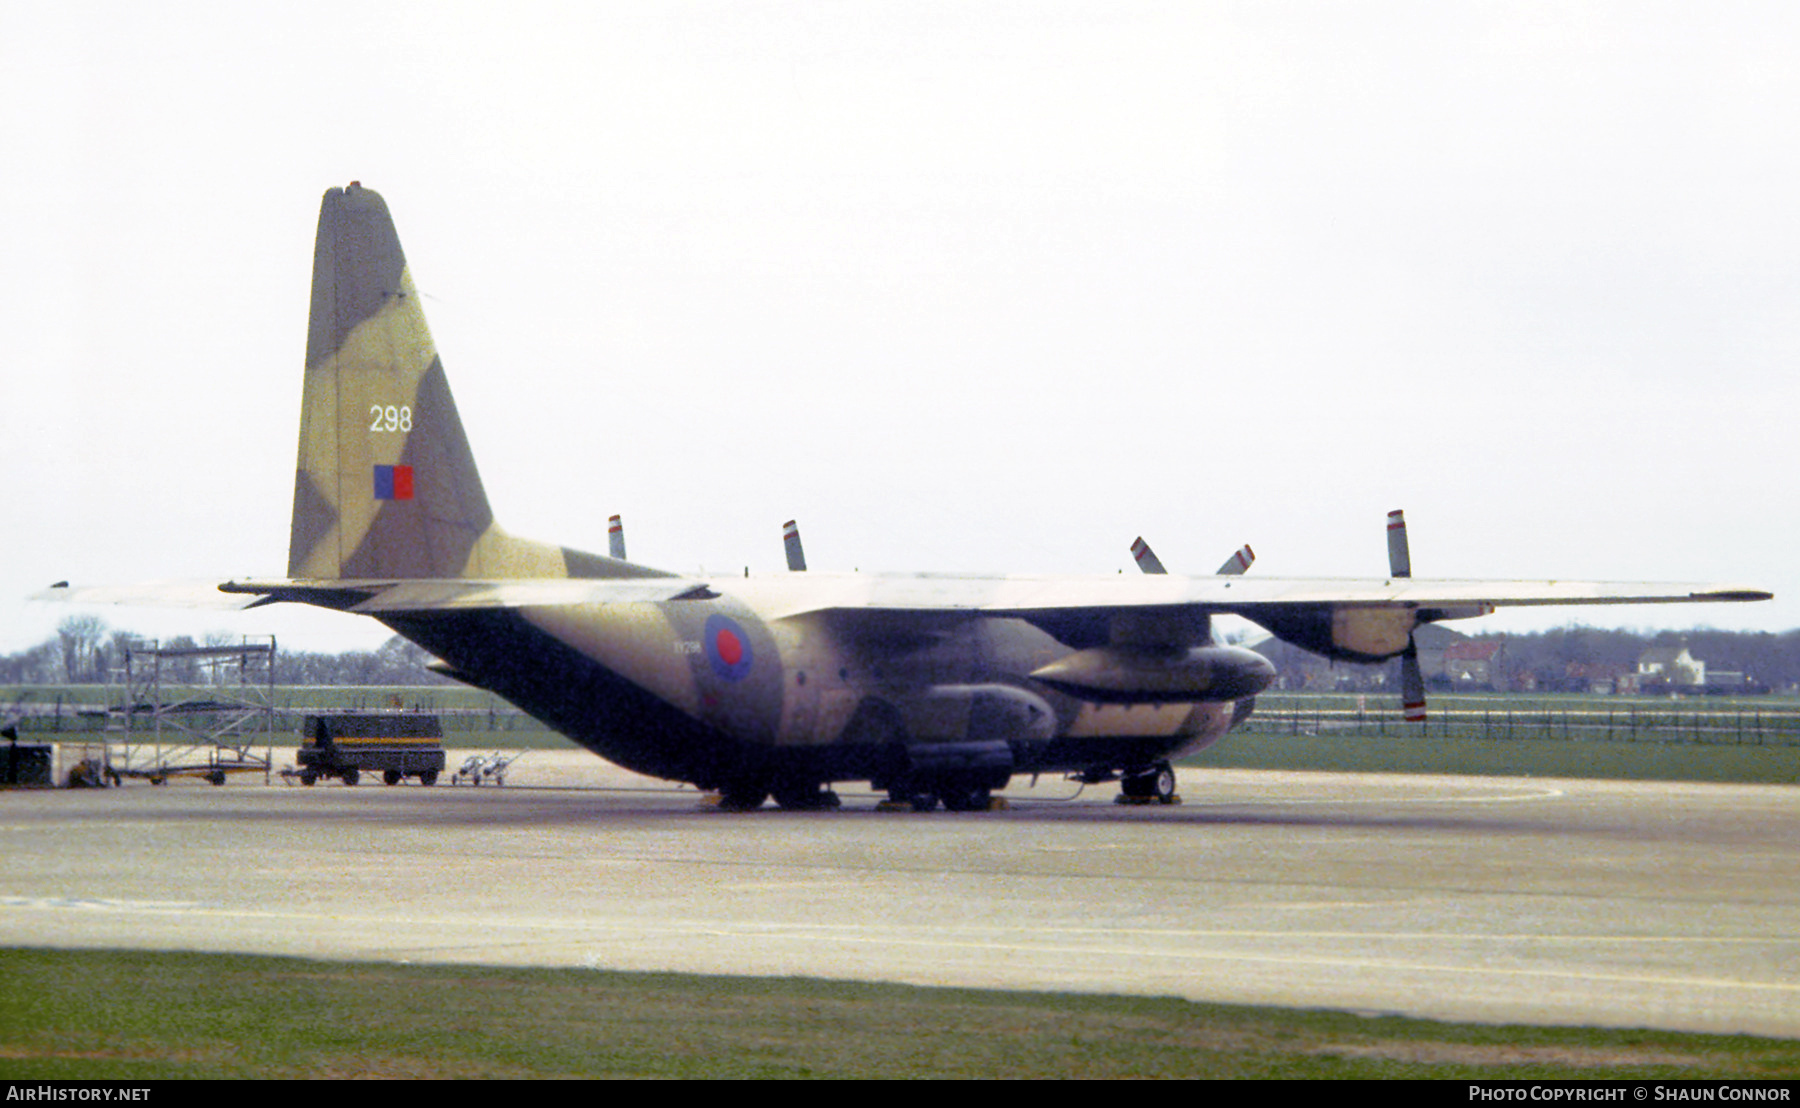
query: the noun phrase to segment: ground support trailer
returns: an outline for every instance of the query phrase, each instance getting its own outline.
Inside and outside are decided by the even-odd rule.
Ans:
[[[441,721],[436,715],[417,712],[352,712],[305,716],[301,744],[297,752],[297,775],[303,785],[312,785],[321,778],[337,777],[347,785],[356,785],[364,773],[380,773],[386,784],[393,785],[410,776],[424,785],[434,785],[445,766]]]

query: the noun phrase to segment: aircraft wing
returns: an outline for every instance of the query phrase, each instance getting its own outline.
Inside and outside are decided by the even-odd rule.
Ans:
[[[1192,644],[1211,640],[1207,616],[1231,613],[1251,620],[1298,646],[1341,660],[1376,661],[1406,651],[1412,630],[1420,623],[1482,615],[1504,606],[1688,603],[1770,599],[1769,591],[1733,584],[1481,580],[1285,578],[1230,576],[1135,575],[1131,576],[1014,578],[851,577],[791,598],[799,603],[777,614],[792,617],[820,611],[877,640],[942,626],[946,620],[984,616],[1022,618],[1076,650],[1124,641]]]
[[[850,575],[795,595],[795,604],[784,616],[825,608],[903,611],[965,611],[971,614],[1029,616],[1033,613],[1060,611],[1188,608],[1210,612],[1247,614],[1263,608],[1342,607],[1396,607],[1463,610],[1499,606],[1681,603],[1766,600],[1773,596],[1768,591],[1735,584],[1384,578],[1285,578],[1211,575],[1191,577],[1164,575],[1081,577],[1010,577],[998,578]]]

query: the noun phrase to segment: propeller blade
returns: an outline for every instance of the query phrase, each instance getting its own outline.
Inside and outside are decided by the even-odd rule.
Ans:
[[[1402,687],[1403,717],[1405,721],[1423,723],[1426,719],[1426,700],[1423,676],[1415,640],[1409,635],[1408,644],[1402,656]],[[1390,576],[1397,578],[1411,577],[1409,546],[1403,510],[1393,510],[1387,516],[1387,534]]]
[[[1256,559],[1251,547],[1247,543],[1234,554],[1215,572],[1220,575],[1242,575]]]
[[[787,565],[789,571],[798,572],[807,570],[801,540],[795,519],[783,523],[783,536]]]
[[[1131,550],[1134,558],[1142,571],[1147,574],[1166,574],[1167,570],[1141,536],[1131,544]]]
[[[1410,556],[1403,510],[1394,510],[1387,514],[1387,536],[1390,567],[1390,576],[1400,578],[1411,577]]]
[[[609,518],[609,554],[613,559],[626,560],[626,550],[621,516],[615,514]]]
[[[1426,718],[1426,697],[1422,672],[1415,643],[1409,638],[1408,646],[1402,657],[1402,683],[1403,717],[1407,722],[1424,722]]]

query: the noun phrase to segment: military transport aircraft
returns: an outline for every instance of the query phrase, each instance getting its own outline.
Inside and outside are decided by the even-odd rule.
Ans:
[[[979,809],[1015,774],[1065,773],[1087,782],[1118,779],[1129,797],[1171,799],[1170,758],[1213,744],[1244,719],[1275,671],[1259,653],[1213,641],[1211,616],[1225,612],[1248,618],[1289,642],[1334,659],[1370,662],[1408,655],[1420,623],[1485,614],[1497,606],[1760,600],[1769,592],[1723,585],[1425,580],[1394,572],[1372,579],[1284,579],[1245,574],[1229,563],[1220,574],[993,578],[800,572],[716,579],[679,575],[626,561],[618,523],[611,557],[515,538],[496,523],[384,200],[358,183],[324,194],[317,233],[287,577],[219,583],[207,593],[238,608],[290,601],[371,616],[433,653],[443,673],[498,694],[598,755],[642,773],[718,790],[727,806],[833,807],[832,782],[863,781],[919,808]],[[167,602],[162,589],[61,588],[40,595],[81,601]],[[790,569],[805,567],[793,524]]]

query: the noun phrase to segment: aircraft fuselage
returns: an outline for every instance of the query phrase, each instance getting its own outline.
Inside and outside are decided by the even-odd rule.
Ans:
[[[812,610],[783,615],[793,599],[822,587],[825,574],[761,577],[709,581],[716,597],[702,601],[558,606],[386,618],[388,624],[443,660],[453,671],[494,691],[595,753],[637,771],[719,789],[737,782],[873,780],[879,788],[923,771],[938,750],[958,751],[958,768],[1003,782],[1003,775],[1149,765],[1217,741],[1239,716],[1239,700],[1169,700],[1110,703],[1070,695],[1029,675],[1077,652],[1023,619],[947,611],[922,629],[917,619],[883,621],[880,615]],[[1273,678],[1272,666],[1251,651],[1215,646],[1208,655],[1240,670],[1239,687],[1254,692]]]

